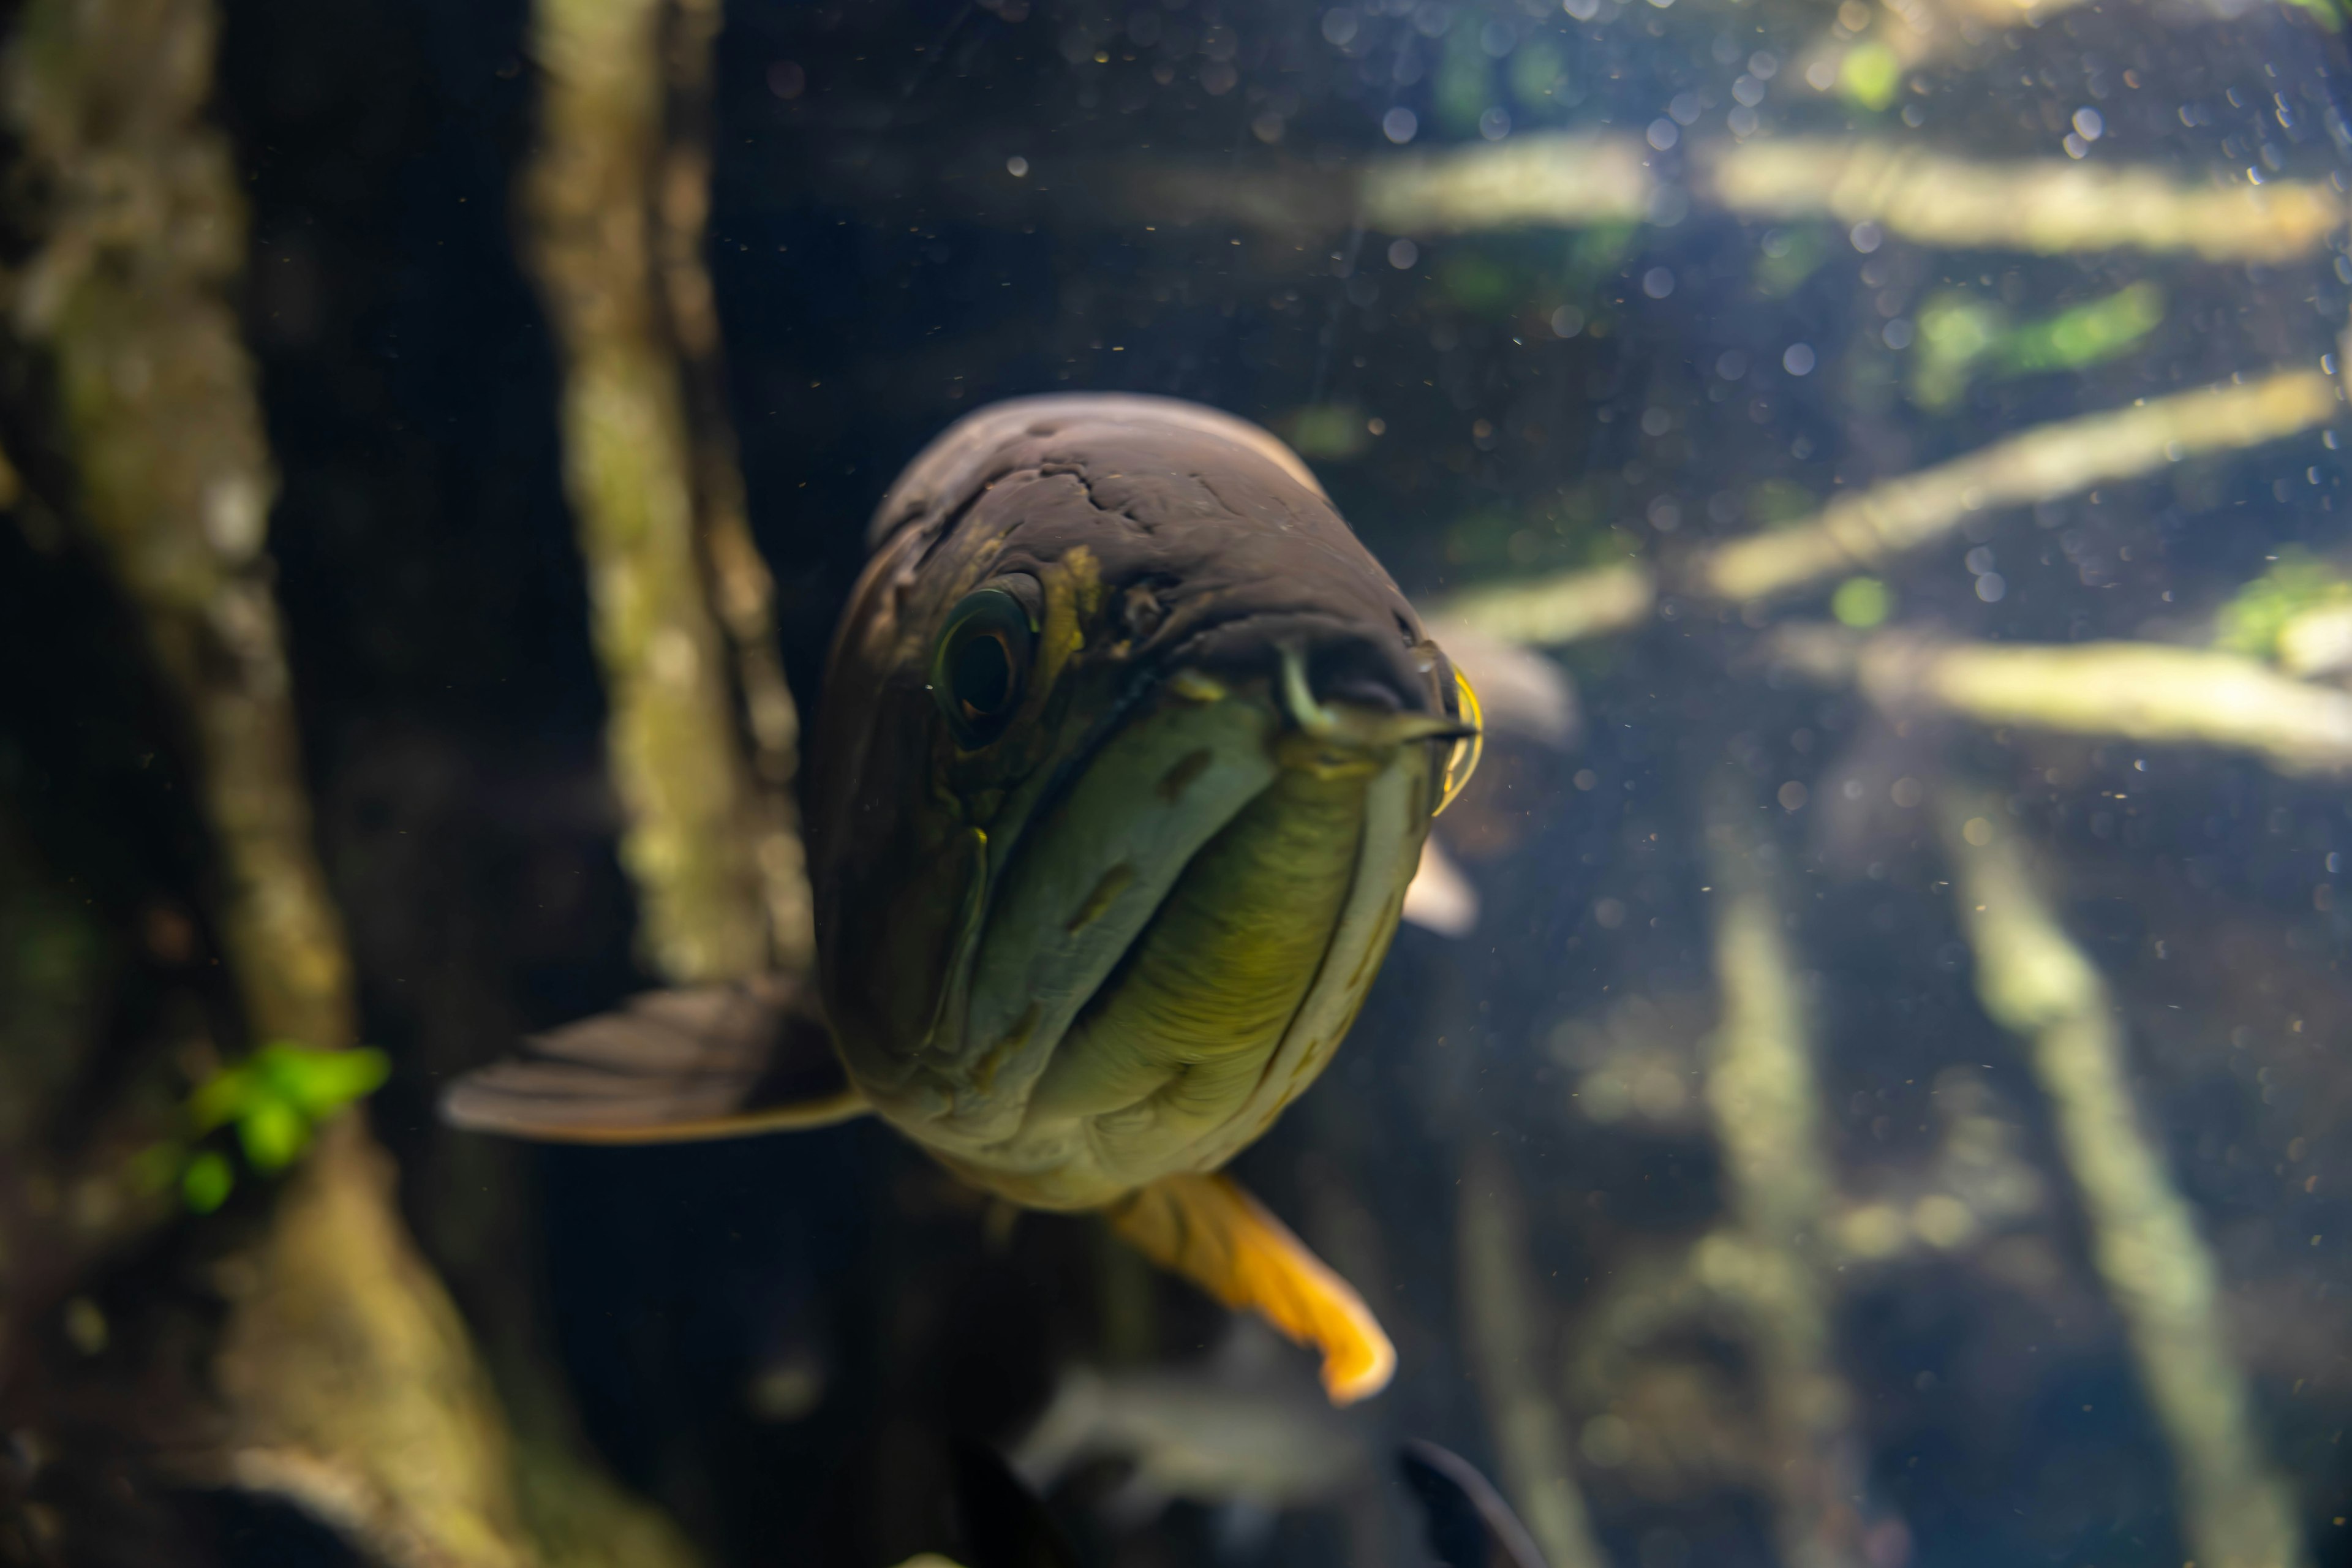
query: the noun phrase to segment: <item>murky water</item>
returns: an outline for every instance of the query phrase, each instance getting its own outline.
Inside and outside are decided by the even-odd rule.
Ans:
[[[327,876],[349,927],[364,1028],[392,1061],[373,1124],[401,1164],[400,1205],[529,1425],[577,1432],[715,1563],[887,1565],[969,1540],[954,1444],[1007,1454],[1087,1563],[1410,1566],[1434,1561],[1398,1445],[1435,1441],[1493,1478],[1553,1568],[2295,1565],[2352,1561],[2351,1416],[2352,932],[2338,904],[2352,842],[2352,596],[2337,342],[2351,308],[2347,17],[2336,5],[1732,1],[740,4],[711,56],[707,392],[732,420],[751,533],[772,571],[784,675],[807,710],[881,490],[930,436],[991,399],[1052,390],[1150,391],[1214,404],[1290,440],[1488,698],[1484,767],[1435,831],[1441,859],[1334,1068],[1234,1169],[1372,1305],[1400,1352],[1387,1393],[1334,1414],[1301,1353],[1128,1254],[1093,1219],[999,1211],[877,1124],[678,1148],[516,1150],[438,1126],[433,1100],[457,1072],[652,984],[602,745],[607,705],[563,481],[562,339],[534,289],[520,177],[541,100],[523,6],[232,7],[216,95],[252,206],[243,319],[283,489],[268,533]],[[64,700],[26,706],[0,782],[79,733],[81,776],[128,776],[138,743],[89,740]],[[101,834],[14,805],[68,880]],[[170,845],[184,808],[132,795],[118,815]],[[63,627],[82,600],[10,594]]]

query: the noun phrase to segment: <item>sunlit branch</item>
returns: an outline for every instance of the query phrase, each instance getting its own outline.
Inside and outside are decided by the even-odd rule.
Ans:
[[[2352,603],[2320,605],[2295,615],[2281,626],[2276,638],[2276,658],[2281,668],[2292,675],[2306,679],[2337,674],[2352,667]]]
[[[2352,770],[2352,693],[2297,680],[2240,655],[2151,643],[2109,642],[2062,646],[1939,642],[1891,633],[1861,638],[1833,626],[1806,625],[1780,627],[1769,645],[1772,655],[1791,672],[1828,683],[1856,683],[1882,710],[1897,715],[1945,713],[1991,725],[2014,725],[2152,743],[2207,745],[2256,753],[2282,771],[2299,774]]]
[[[1424,614],[1433,623],[1455,623],[1498,642],[1557,647],[1632,629],[1648,619],[1656,590],[1652,574],[1642,566],[1628,564],[1565,573],[1507,584],[1471,589],[1428,604]]]
[[[2347,219],[2347,199],[2327,183],[2274,180],[2261,186],[2185,180],[2156,167],[2095,160],[1974,161],[1889,142],[1773,138],[1692,144],[1688,202],[1758,220],[1828,219],[1848,226],[1867,220],[1903,238],[1942,248],[2053,254],[2126,249],[2189,253],[2211,261],[2283,261],[2318,255]],[[1641,222],[1680,202],[1654,170],[1655,154],[1639,135],[1529,132],[1498,142],[1378,154],[1358,165],[1352,178],[1300,166],[1253,171],[1170,165],[1125,165],[1099,194],[1122,210],[1175,223],[1221,218],[1292,239],[1335,232],[1355,220],[1381,232],[1422,236]]]
[[[2327,424],[2343,411],[2333,380],[2316,370],[2294,370],[2149,400],[2135,407],[2049,422],[1953,459],[1839,497],[1809,520],[1717,546],[1698,558],[1692,584],[1711,596],[1741,601],[1788,593],[1867,567],[1948,535],[1972,513],[2064,497],[2100,484],[2150,473],[2190,455],[2252,447]]]
[[[1692,1257],[1696,1276],[1712,1289],[1745,1305],[1769,1450],[1780,1461],[1770,1478],[1783,1560],[1804,1567],[1860,1562],[1861,1518],[1853,1506],[1859,1478],[1849,1389],[1833,1363],[1830,1285],[1823,1273],[1834,1183],[1816,1111],[1822,1099],[1811,1029],[1799,987],[1801,965],[1786,940],[1768,857],[1747,792],[1728,777],[1714,786],[1705,828],[1714,913],[1714,958],[1722,1016],[1707,1047],[1706,1097],[1724,1161],[1731,1222],[1701,1242]]]
[[[1367,162],[1360,175],[1361,218],[1368,226],[1383,232],[1424,235],[1517,227],[1637,222],[1646,216],[1657,185],[1646,164],[1650,152],[1638,138],[1618,134],[1528,134],[1493,144],[1477,143],[1436,152],[1392,154]]]
[[[1469,1148],[1459,1190],[1456,1237],[1459,1256],[1459,1299],[1473,1366],[1507,1489],[1552,1568],[1603,1568],[1607,1562],[1593,1537],[1584,1499],[1576,1480],[1562,1415],[1544,1368],[1549,1343],[1546,1298],[1529,1271],[1530,1237],[1521,1194],[1507,1163],[1487,1140],[1476,1140]]]
[[[712,602],[730,645],[742,730],[751,750],[751,857],[764,894],[772,960],[781,970],[805,971],[814,962],[813,913],[794,794],[801,722],[778,653],[772,577],[753,542],[733,426],[727,405],[719,326],[713,287],[703,258],[709,199],[713,49],[722,18],[719,0],[673,0],[668,63],[670,110],[654,212],[664,300],[680,362],[688,405],[694,500]]]
[[[1908,240],[1944,248],[2010,250],[2041,254],[2128,248],[2189,252],[2211,261],[2282,261],[2316,254],[2346,220],[2346,199],[2329,184],[2278,180],[2261,186],[2189,182],[2150,167],[2094,161],[1976,162],[1884,142],[1788,138],[1710,148],[1701,155],[1702,188],[1716,205],[1741,216],[1763,218],[1822,216],[1848,226],[1868,220]]]
[[[734,719],[726,637],[712,604],[697,523],[697,457],[668,311],[682,296],[674,271],[666,292],[656,207],[667,198],[686,226],[699,229],[698,203],[677,213],[675,193],[666,191],[665,0],[541,0],[533,12],[533,47],[542,69],[540,137],[521,181],[529,223],[525,245],[562,351],[561,425],[565,483],[588,570],[595,645],[608,704],[609,769],[627,816],[620,853],[640,897],[642,942],[656,969],[678,982],[740,975],[767,966],[767,900],[752,856],[760,814]]]
[[[2044,424],[1956,458],[1840,496],[1809,519],[1706,549],[1681,572],[1685,587],[1701,596],[1743,602],[1794,593],[1847,574],[1870,569],[1951,534],[1973,513],[2067,497],[2102,483],[2141,476],[2193,455],[2246,449],[2333,422],[2344,408],[2332,378],[2315,371],[2283,371],[2242,384],[2232,383],[2146,401],[2137,406]],[[1633,628],[1648,617],[1656,590],[1653,575],[1630,563],[1464,591],[1430,605],[1428,614],[1465,624],[1500,641],[1559,646]]]
[[[2289,1568],[2307,1561],[2288,1489],[2262,1455],[2245,1378],[2229,1347],[2216,1263],[2154,1137],[2141,1121],[2116,1005],[2099,972],[2065,931],[2039,886],[2015,829],[1997,797],[1948,788],[1939,806],[1959,918],[1975,959],[1979,996],[1993,1019],[2027,1041],[2032,1068],[2053,1108],[2059,1148],[2080,1194],[2093,1258],[2125,1327],[2147,1395],[2171,1449],[2181,1491],[2184,1531],[2194,1560],[2221,1568]]]

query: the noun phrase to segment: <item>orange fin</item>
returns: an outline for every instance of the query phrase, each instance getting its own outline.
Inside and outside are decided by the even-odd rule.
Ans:
[[[1394,1348],[1360,1297],[1286,1227],[1233,1179],[1221,1173],[1170,1175],[1135,1192],[1106,1211],[1116,1234],[1160,1266],[1191,1279],[1229,1307],[1253,1309],[1293,1340],[1321,1351],[1323,1383],[1334,1405],[1347,1405],[1378,1393],[1389,1383],[1395,1366]]]

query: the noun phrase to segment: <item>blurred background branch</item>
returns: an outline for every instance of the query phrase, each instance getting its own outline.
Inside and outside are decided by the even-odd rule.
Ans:
[[[47,363],[76,520],[97,547],[136,621],[179,721],[218,873],[215,919],[248,1038],[331,1047],[354,1043],[354,1006],[343,933],[316,856],[265,535],[275,488],[249,361],[226,299],[245,259],[245,215],[226,140],[201,119],[210,92],[217,22],[208,0],[35,4],[21,13],[6,62],[6,102],[24,164],[52,195],[43,244],[8,300],[13,331]],[[342,1531],[372,1559],[400,1564],[524,1565],[540,1558],[518,1521],[504,1423],[453,1306],[420,1258],[393,1205],[387,1165],[356,1114],[330,1125],[248,1245],[235,1247],[215,1269],[226,1300],[205,1414],[143,1409],[145,1441],[175,1431],[173,1468],[188,1481],[273,1493]],[[137,1358],[184,1354],[173,1333],[126,1352]],[[37,1430],[42,1411],[14,1413]]]
[[[358,1031],[345,935],[316,851],[267,533],[276,488],[251,363],[229,301],[247,256],[246,216],[226,139],[205,121],[219,23],[208,0],[45,1],[21,12],[6,61],[6,107],[20,146],[19,185],[48,193],[41,243],[7,300],[13,332],[44,364],[68,514],[86,532],[134,617],[185,744],[217,879],[212,910],[247,1041],[348,1047]],[[464,1323],[394,1207],[391,1167],[356,1113],[336,1119],[273,1197],[212,1222],[187,1244],[210,1256],[215,1300],[142,1308],[142,1341],[119,1345],[111,1375],[147,1376],[197,1350],[211,1369],[188,1409],[142,1403],[114,1438],[160,1452],[182,1482],[274,1495],[335,1529],[369,1562],[431,1568],[685,1561],[673,1529],[568,1453],[518,1451]],[[557,1463],[565,1471],[564,1525],[536,1535],[517,1500],[518,1469]],[[54,1287],[104,1293],[105,1251],[90,1247]],[[107,1534],[108,1524],[68,1517],[55,1526],[61,1551],[86,1562],[76,1531]],[[79,1298],[86,1352],[109,1338],[87,1294]],[[56,1412],[16,1407],[10,1417],[26,1441]],[[114,1205],[151,1224],[163,1216],[152,1203]]]
[[[1557,1330],[1549,1296],[1530,1275],[1530,1235],[1516,1178],[1488,1135],[1472,1139],[1465,1153],[1456,1226],[1459,1287],[1470,1360],[1507,1489],[1551,1568],[1604,1568],[1608,1561],[1594,1539],[1549,1364]]]
[[[1945,642],[1896,632],[1861,637],[1841,627],[1807,624],[1780,626],[1766,646],[1774,658],[1791,672],[1829,684],[1856,683],[1877,707],[1894,717],[1948,713],[1989,725],[2011,725],[2155,743],[2198,744],[2253,752],[2284,773],[2338,773],[2352,768],[2352,696],[2336,688],[2296,680],[2240,654],[2151,643],[2117,642],[2053,646]]]
[[[674,131],[673,98],[705,104],[716,8],[649,0],[543,0],[533,12],[533,47],[545,73],[538,143],[521,179],[530,257],[562,352],[562,422],[565,482],[589,575],[596,653],[604,677],[609,769],[625,813],[621,853],[641,902],[641,943],[650,965],[674,983],[734,977],[766,967],[774,953],[803,961],[808,951],[806,891],[787,803],[795,722],[773,651],[770,584],[747,536],[731,436],[720,422],[715,316],[699,257],[709,181],[694,109]],[[756,774],[740,732],[730,665],[740,680],[761,766]]]
[[[1730,1224],[1700,1241],[1692,1257],[1700,1279],[1740,1305],[1762,1412],[1768,1474],[1782,1560],[1795,1568],[1863,1563],[1862,1478],[1851,1393],[1834,1360],[1827,1231],[1834,1181],[1818,1121],[1822,1094],[1801,984],[1803,971],[1784,935],[1769,850],[1756,826],[1757,808],[1744,782],[1726,775],[1711,790],[1704,825],[1713,890],[1715,968],[1722,1014],[1707,1051],[1706,1099],[1725,1163]]]
[[[1871,140],[1778,138],[1771,141],[1714,150],[1703,157],[1704,184],[1722,208],[1750,217],[1787,218],[1817,214],[1847,225],[1874,221],[1889,233],[1935,247],[2047,254],[2125,248],[2188,252],[2211,261],[2284,261],[2320,250],[2345,221],[2346,201],[2333,186],[2315,182],[2217,187],[2151,168],[2058,161],[1990,163]]]
[[[1693,204],[1761,221],[1827,217],[1847,226],[1872,222],[1892,235],[1946,248],[2058,254],[2129,249],[2187,253],[2209,261],[2288,261],[2319,253],[2346,218],[2346,198],[2327,183],[2286,181],[2224,188],[2182,180],[2158,168],[2049,160],[1979,161],[1883,141],[1792,137],[1699,143],[1690,148],[1695,173],[1685,190],[1654,172],[1654,148],[1632,133],[1548,132],[1435,151],[1376,154],[1354,169],[1352,211],[1345,197],[1349,179],[1306,168],[1232,174],[1164,163],[1129,163],[1097,183],[1116,209],[1177,223],[1223,219],[1301,240],[1331,233],[1353,221],[1384,233],[1422,237],[1675,220]]]
[[[2030,1065],[2054,1110],[2059,1147],[2082,1202],[2093,1259],[2121,1319],[2142,1381],[2173,1455],[2189,1543],[2197,1562],[2222,1568],[2290,1568],[2309,1562],[2286,1484],[2269,1464],[2220,1298],[2220,1272],[2158,1142],[2142,1121],[2117,1007],[2097,969],[2060,921],[1998,796],[1947,784],[1937,805],[1960,921],[1975,961],[1977,991],[1988,1014],[2026,1043]]]
[[[2252,447],[2324,426],[2343,409],[2334,379],[2315,370],[2287,370],[2256,379],[2146,400],[2130,408],[2044,423],[1956,458],[1833,499],[1816,516],[1714,547],[1702,554],[1694,572],[1696,585],[1711,595],[1738,601],[1793,592],[1845,572],[1867,568],[1950,534],[1972,513],[2023,506],[2154,471],[2191,456]]]

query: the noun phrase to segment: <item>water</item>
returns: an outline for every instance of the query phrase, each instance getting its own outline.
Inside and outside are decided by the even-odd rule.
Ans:
[[[393,1059],[373,1124],[400,1163],[400,1205],[530,1433],[568,1433],[719,1563],[888,1564],[953,1539],[952,1439],[1016,1447],[1072,1369],[1192,1377],[1212,1452],[1267,1454],[1169,1497],[1146,1437],[1053,1469],[1045,1500],[1087,1563],[1422,1564],[1421,1513],[1391,1462],[1403,1438],[1441,1442],[1496,1478],[1559,1567],[2346,1562],[2352,1354],[2341,1185],[2351,1144],[2340,672],[2320,652],[2292,692],[2280,628],[2348,598],[2335,354],[2351,302],[2344,18],[2331,5],[1989,7],[1667,1],[1388,5],[736,5],[715,45],[708,263],[751,534],[773,572],[784,675],[807,711],[873,504],[899,466],[957,416],[997,397],[1059,389],[1171,393],[1264,422],[1306,453],[1342,512],[1418,604],[1510,641],[1533,612],[1492,590],[1613,582],[1618,610],[1538,638],[1577,703],[1565,744],[1502,731],[1438,838],[1477,899],[1466,932],[1405,928],[1338,1064],[1234,1169],[1370,1300],[1400,1349],[1395,1385],[1342,1418],[1317,1406],[1306,1366],[1076,1217],[998,1214],[877,1124],[685,1148],[516,1150],[440,1129],[433,1097],[455,1072],[651,984],[602,748],[606,703],[562,477],[560,341],[535,291],[516,190],[539,101],[523,6],[376,5],[322,12],[264,0],[227,16],[218,99],[252,208],[243,316],[282,489],[269,533],[322,856],[353,950],[364,1036]],[[120,671],[15,710],[4,781],[54,880],[96,879],[128,944],[156,887],[194,904],[209,874],[184,796],[121,783],[169,725]],[[9,597],[38,643],[89,647],[103,598],[88,566]],[[2116,644],[2210,650],[2220,637],[2272,679],[2208,694],[2206,665],[2109,678]],[[1937,658],[2088,647],[2095,662],[1958,668]],[[1307,1447],[1351,1455],[1337,1482],[1284,1469]]]

